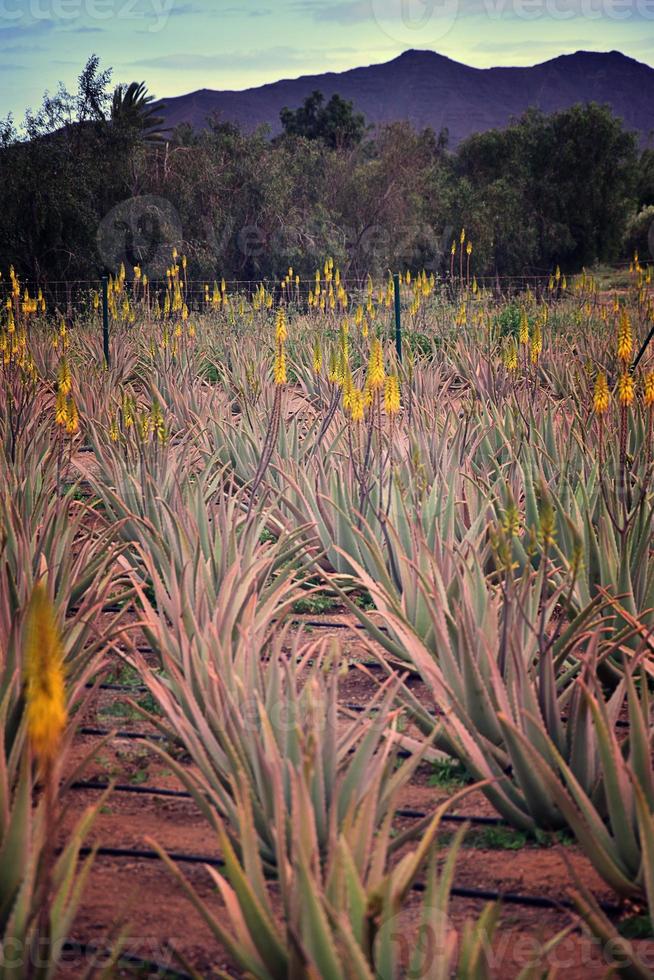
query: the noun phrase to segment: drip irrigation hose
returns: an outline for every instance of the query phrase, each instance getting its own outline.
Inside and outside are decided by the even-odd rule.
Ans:
[[[127,730],[118,730],[108,729],[92,726],[84,726],[77,730],[79,734],[84,736],[101,737],[111,736],[122,739],[156,741],[165,742],[170,741],[165,736],[152,733]]]
[[[94,854],[101,857],[124,858],[130,858],[142,860],[161,860],[159,853],[155,849],[141,848],[126,848],[110,846],[104,846],[96,847],[86,846],[79,849],[79,857],[87,857]],[[180,863],[207,865],[220,868],[224,867],[224,860],[214,855],[192,854],[180,852],[166,851],[168,857],[173,861]]]
[[[497,901],[505,904],[520,905],[527,907],[557,910],[574,910],[574,904],[566,899],[554,899],[544,896],[530,895],[486,889],[479,889],[454,885],[450,890],[451,896],[483,901]],[[95,853],[96,857],[131,858],[141,860],[161,860],[159,853],[152,849],[105,847],[94,848],[85,846],[78,852],[82,858]],[[172,861],[179,863],[207,865],[211,867],[224,868],[224,860],[213,855],[192,854],[171,851],[166,853]],[[610,902],[598,902],[599,906],[605,913],[615,915],[621,912],[620,906]],[[427,886],[422,882],[416,882],[411,887],[412,891],[423,893]]]
[[[96,687],[99,690],[125,694],[149,694],[149,688],[144,685],[125,685],[106,683],[102,683],[98,685],[90,682],[84,686],[88,689],[92,689]],[[366,709],[366,705],[351,703],[346,703],[338,706],[344,710],[362,714]],[[629,721],[624,719],[617,719],[614,725],[618,728],[628,729],[630,725]],[[429,708],[425,708],[426,712],[435,718],[440,717],[439,713]],[[369,664],[365,663],[361,665],[367,668],[378,666],[377,664]],[[355,669],[355,665],[350,665],[350,669]],[[568,719],[562,718],[564,722]]]
[[[164,742],[170,742],[171,739],[163,735],[127,730],[118,730],[108,729],[91,726],[85,726],[78,729],[78,734],[85,736],[98,737],[105,737],[109,736],[120,739]],[[397,753],[398,758],[406,759],[411,758],[413,753],[403,749],[399,749]]]
[[[140,795],[149,795],[169,798],[193,800],[194,796],[187,791],[137,784],[117,784],[113,786],[112,792]],[[446,822],[465,823],[487,826],[510,827],[508,823],[500,817],[452,814],[446,814],[441,819]],[[110,784],[102,780],[85,780],[72,783],[70,789],[76,791],[105,791]],[[426,819],[430,814],[411,808],[400,808],[395,811],[395,816],[406,819]]]
[[[169,978],[169,980],[192,980],[191,975],[185,972],[155,961],[142,958],[136,954],[125,951],[117,955],[116,962],[136,967],[140,970],[147,970],[148,975]],[[77,954],[82,957],[89,956],[110,960],[112,956],[111,951],[98,946],[93,943],[89,943],[68,939],[63,943],[63,952]]]

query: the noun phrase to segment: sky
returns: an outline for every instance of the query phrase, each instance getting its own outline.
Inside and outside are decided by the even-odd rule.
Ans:
[[[113,68],[113,82],[143,81],[157,97],[180,95],[200,88],[241,89],[275,80],[387,61],[411,48],[430,49],[472,66],[529,65],[578,50],[616,50],[654,66],[654,0],[322,0],[123,0],[0,0],[0,118],[11,112],[19,122],[28,106],[37,107],[45,90],[55,91],[60,80],[72,89],[87,58],[97,52],[103,67]]]

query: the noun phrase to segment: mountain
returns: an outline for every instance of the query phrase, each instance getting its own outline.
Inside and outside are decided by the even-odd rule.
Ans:
[[[418,128],[431,127],[436,131],[447,126],[453,146],[472,133],[503,126],[532,106],[551,112],[582,102],[608,103],[630,129],[637,130],[643,143],[654,126],[654,69],[616,51],[601,53],[581,51],[529,67],[501,67],[477,70],[431,51],[410,50],[388,63],[353,69],[340,73],[328,73],[285,80],[242,91],[200,90],[190,94],[163,100],[163,114],[167,127],[189,122],[196,130],[205,127],[208,117],[216,112],[223,121],[235,122],[246,132],[266,123],[274,135],[280,131],[279,112],[284,107],[297,108],[316,88],[329,97],[335,92],[354,103],[372,125],[407,119]]]

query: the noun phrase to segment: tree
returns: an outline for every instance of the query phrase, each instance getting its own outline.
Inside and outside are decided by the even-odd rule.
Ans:
[[[638,200],[638,204],[640,207],[654,204],[654,149],[650,148],[646,148],[642,153],[639,161],[638,172],[638,184],[637,188]]]
[[[126,85],[121,83],[115,88],[112,99],[111,116],[112,122],[119,127],[132,130],[139,134],[140,138],[146,142],[153,143],[161,142],[166,138],[161,128],[165,119],[158,115],[158,109],[153,106],[154,98],[147,90],[145,82],[133,82]]]
[[[508,247],[494,235],[495,263],[501,258],[500,274],[520,273],[529,269],[543,274],[558,264],[572,270],[601,261],[613,261],[620,253],[625,225],[634,198],[637,155],[635,138],[609,108],[592,103],[580,105],[549,115],[533,108],[504,130],[495,130],[472,136],[459,147],[456,165],[459,176],[468,179],[474,187],[482,205],[492,197],[491,188],[499,189],[498,182],[510,185],[511,219],[507,226],[507,214],[498,212],[499,223],[516,242]],[[505,199],[510,186],[504,186],[499,197]]]
[[[100,58],[92,53],[78,79],[78,89],[76,97],[76,117],[78,122],[105,120],[110,100],[107,90],[112,74],[111,68],[100,71]]]
[[[280,118],[286,135],[301,137],[311,140],[321,140],[331,148],[348,149],[360,144],[366,131],[366,123],[363,115],[354,111],[353,103],[342,99],[338,94],[334,94],[326,105],[323,93],[315,90],[298,109],[292,110],[286,107],[281,110]]]
[[[115,203],[126,196],[130,159],[135,143],[132,132],[114,129],[106,118],[111,100],[108,90],[111,72],[100,70],[97,56],[91,55],[79,77],[76,91],[70,92],[61,84],[53,95],[46,93],[39,109],[28,112],[19,130],[9,122],[0,123],[0,268],[14,264],[20,273],[42,281],[48,279],[81,278],[97,274],[101,266],[97,252],[97,230],[103,218]]]

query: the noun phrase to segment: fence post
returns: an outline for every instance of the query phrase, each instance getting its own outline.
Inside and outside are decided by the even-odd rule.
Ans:
[[[400,273],[395,273],[393,277],[394,283],[395,320],[395,342],[398,359],[401,364],[402,361],[402,341],[401,318]]]
[[[108,278],[106,275],[102,277],[102,307],[103,329],[103,346],[105,366],[108,369],[110,365],[109,335],[109,319],[108,296]]]
[[[654,324],[649,332],[638,353],[630,369],[632,373],[635,371],[639,363],[646,351],[648,346],[654,338]]]

